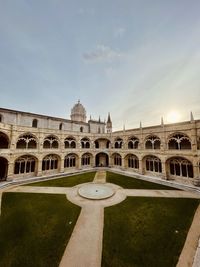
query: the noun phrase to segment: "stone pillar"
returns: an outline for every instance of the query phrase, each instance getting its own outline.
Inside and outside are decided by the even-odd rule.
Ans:
[[[122,164],[121,167],[123,171],[125,168],[125,159],[122,155],[121,160],[122,158]]]
[[[5,180],[9,181],[13,180],[14,172],[14,161],[10,160],[8,163],[8,164],[7,179]]]
[[[81,155],[78,159],[78,164],[77,165],[78,169],[82,169],[81,160],[82,162],[81,157]]]
[[[161,173],[162,179],[167,180],[167,176],[166,163],[167,162],[163,161],[161,162],[162,170],[162,175]]]
[[[139,160],[139,174],[140,174],[144,175],[145,173],[145,166],[143,166],[143,161],[141,160]]]
[[[193,166],[193,170],[194,174],[193,183],[194,185],[200,187],[200,171],[199,167],[198,162],[195,162]]]
[[[42,176],[42,159],[40,160],[38,160],[37,171],[37,176]]]
[[[61,157],[60,163],[60,167],[59,165],[60,168],[59,167],[61,174],[62,173],[64,173],[64,157]]]

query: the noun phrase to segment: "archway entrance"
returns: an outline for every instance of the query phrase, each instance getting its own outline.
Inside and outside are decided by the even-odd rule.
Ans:
[[[0,157],[0,181],[6,180],[7,176],[8,167],[8,163],[7,159],[6,159],[2,157]]]
[[[95,161],[97,167],[108,167],[109,165],[109,158],[107,154],[102,152],[100,154],[99,152],[96,156]]]

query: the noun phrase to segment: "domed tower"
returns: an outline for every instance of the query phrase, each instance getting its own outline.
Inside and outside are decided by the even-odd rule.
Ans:
[[[84,107],[80,102],[80,99],[77,104],[75,104],[73,108],[71,110],[71,120],[73,121],[86,122],[86,111]]]
[[[107,133],[112,133],[112,123],[110,115],[110,112],[108,115],[107,124],[106,122]]]

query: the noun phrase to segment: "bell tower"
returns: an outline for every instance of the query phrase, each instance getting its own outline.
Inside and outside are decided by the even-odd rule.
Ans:
[[[106,125],[107,133],[112,133],[112,123],[110,115],[110,111],[108,114],[108,117]]]

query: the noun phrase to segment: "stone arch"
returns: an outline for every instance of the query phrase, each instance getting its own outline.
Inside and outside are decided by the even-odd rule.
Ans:
[[[146,137],[145,140],[145,149],[160,149],[161,141],[159,137],[155,135],[150,135]]]
[[[144,155],[142,162],[143,162],[143,166],[145,166],[145,171],[148,172],[161,173],[162,171],[162,164],[160,158],[156,157],[158,156],[152,155],[146,155],[145,157]]]
[[[110,140],[106,138],[99,138],[94,141],[95,147],[97,149],[108,149],[110,145]]]
[[[8,149],[9,147],[9,143],[10,143],[8,135],[2,132],[0,132],[0,149]]]
[[[37,119],[33,119],[32,123],[32,127],[35,128],[39,127],[38,126],[38,120]]]
[[[139,169],[139,159],[136,155],[132,154],[127,154],[125,157],[125,168]]]
[[[37,139],[33,134],[29,133],[25,133],[25,134],[20,135],[17,141],[16,146],[17,149],[36,149],[37,147],[38,140]]]
[[[90,148],[90,139],[87,137],[85,137],[81,139],[81,147],[82,149],[89,148]]]
[[[50,136],[45,137],[43,143],[43,148],[46,149],[57,149],[59,148],[59,144],[58,137],[53,135],[48,135]]]
[[[176,150],[190,150],[192,148],[191,143],[191,141],[189,137],[185,134],[181,133],[173,133],[173,134],[169,136],[168,141],[168,149],[171,150],[175,149]]]
[[[34,176],[36,174],[37,168],[38,159],[35,156],[27,154],[19,157],[15,160],[14,169],[14,174],[17,175],[23,174],[28,175]]]
[[[109,157],[107,153],[103,152],[100,152],[96,154],[95,159],[95,165],[98,167],[108,167],[109,165]]]
[[[66,155],[64,161],[64,168],[78,168],[78,158],[79,158],[77,154],[73,153],[70,153]]]
[[[132,136],[128,138],[128,149],[138,149],[139,141],[140,140],[136,137],[134,136]]]
[[[42,171],[55,171],[53,170],[59,171],[60,166],[60,162],[61,160],[59,155],[55,154],[49,154],[44,157],[43,156],[42,165]]]
[[[177,176],[181,177],[192,178],[194,177],[193,166],[192,162],[187,159],[184,157],[174,156],[176,157],[171,157],[167,159],[167,166],[169,171],[169,175],[172,176]]]
[[[117,137],[114,142],[114,148],[119,149],[121,149],[123,144],[123,139],[119,137]]]
[[[90,153],[84,153],[81,157],[81,165],[84,167],[90,167],[92,165],[93,155]]]
[[[122,156],[118,153],[113,153],[111,157],[113,165],[116,166],[122,166]]]
[[[7,176],[8,168],[8,160],[6,158],[2,157],[0,157],[0,181],[2,181],[6,180]]]
[[[76,148],[76,139],[72,136],[67,136],[69,137],[65,138],[64,142],[66,150],[67,149],[70,149],[68,148],[72,149]]]

